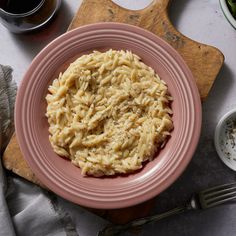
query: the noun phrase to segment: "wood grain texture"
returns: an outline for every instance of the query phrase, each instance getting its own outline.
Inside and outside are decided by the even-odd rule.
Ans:
[[[200,95],[202,100],[206,99],[208,94],[219,71],[222,66],[224,59],[223,54],[217,49],[211,46],[205,45],[192,40],[179,33],[173,26],[170,21],[168,15],[169,0],[154,0],[149,6],[144,9],[136,11],[128,10],[120,7],[109,0],[84,0],[80,8],[74,18],[69,28],[71,30],[80,26],[97,22],[121,22],[139,26],[152,32],[162,38],[175,48],[182,56],[190,68],[196,80]],[[32,182],[42,186],[28,166],[22,155],[15,136],[14,134],[4,154],[3,161],[5,167],[22,177]],[[137,206],[118,210],[101,210],[89,209],[93,212],[108,219],[113,222],[118,223],[125,223],[132,219],[142,217],[148,214],[154,205],[154,199]]]
[[[14,134],[11,139],[3,155],[3,160],[2,160],[5,167],[7,169],[24,178],[30,181],[43,187],[44,185],[38,180],[34,174],[30,169],[22,154],[19,146],[17,140],[16,135]]]
[[[170,4],[170,0],[154,0],[149,6],[144,9],[134,11],[122,8],[114,3],[110,0],[105,0],[101,1],[97,0],[84,0],[78,12],[74,18],[69,28],[69,29],[73,29],[83,25],[99,22],[120,22],[135,25],[141,27],[150,31],[162,38],[175,48],[180,53],[191,70],[196,81],[202,101],[205,100],[212,86],[214,81],[222,66],[224,61],[224,56],[217,48],[199,43],[188,38],[176,30],[170,21],[168,15],[168,8]]]

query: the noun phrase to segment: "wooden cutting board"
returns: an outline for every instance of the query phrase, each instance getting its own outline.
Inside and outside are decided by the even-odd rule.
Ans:
[[[139,26],[152,32],[162,38],[175,48],[182,56],[191,70],[196,80],[197,85],[202,100],[206,99],[215,79],[221,68],[224,61],[224,56],[219,50],[211,46],[205,45],[192,40],[186,37],[176,30],[170,21],[168,15],[168,8],[170,4],[170,0],[155,0],[147,7],[145,9],[133,11],[122,8],[115,4],[110,0],[84,0],[68,29],[69,30],[76,28],[80,26],[97,22],[121,22]],[[43,186],[38,180],[28,166],[22,155],[15,136],[14,134],[3,156],[3,161],[5,168],[32,182]],[[90,209],[94,212],[109,219],[110,220],[117,223],[124,223],[132,219],[144,216],[148,214],[153,206],[155,200],[151,200],[137,206],[118,210],[98,210]]]

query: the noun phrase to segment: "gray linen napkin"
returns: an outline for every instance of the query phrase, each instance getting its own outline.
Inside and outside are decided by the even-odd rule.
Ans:
[[[16,84],[12,80],[12,75],[11,77],[12,69],[6,66],[5,67],[0,65],[0,155],[5,148],[7,144],[7,137],[10,137],[13,127],[14,122],[12,122],[13,116],[13,110],[16,93]],[[0,229],[1,235],[15,235],[14,229],[8,209],[6,202],[4,193],[6,192],[7,188],[5,176],[4,177],[2,166],[0,161],[0,223]]]
[[[13,115],[14,111],[14,106],[16,94],[17,87],[15,82],[12,79],[12,71],[11,67],[7,66],[4,66],[0,65],[0,150],[4,150],[14,129]]]
[[[13,235],[26,236],[24,235],[36,236],[40,235],[47,236],[47,235],[54,236],[77,236],[76,228],[69,214],[65,212],[61,205],[58,203],[56,195],[47,191],[43,190],[39,187],[9,173],[6,176],[5,174],[0,161],[0,235],[9,236]],[[12,79],[12,69],[9,67],[0,65],[0,158],[14,130],[14,124],[13,120],[14,114],[14,105],[16,93],[16,84]]]

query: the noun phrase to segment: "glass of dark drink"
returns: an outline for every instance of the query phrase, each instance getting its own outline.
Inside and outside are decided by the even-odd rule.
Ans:
[[[0,19],[3,25],[7,28],[14,33],[22,33],[27,32],[41,28],[49,22],[58,10],[62,0],[0,0]]]

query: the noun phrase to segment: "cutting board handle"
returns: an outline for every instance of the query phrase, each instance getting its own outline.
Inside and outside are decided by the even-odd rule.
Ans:
[[[171,4],[171,0],[154,0],[150,5],[143,9],[139,10],[131,10],[121,7],[109,0],[84,0],[81,5],[69,28],[69,29],[73,29],[83,25],[99,22],[120,22],[138,26],[150,31],[162,38],[177,50],[184,59],[191,70],[196,81],[202,101],[206,98],[212,86],[214,81],[222,66],[224,61],[224,56],[217,48],[200,43],[190,39],[178,32],[170,21],[168,14],[168,8]]]

